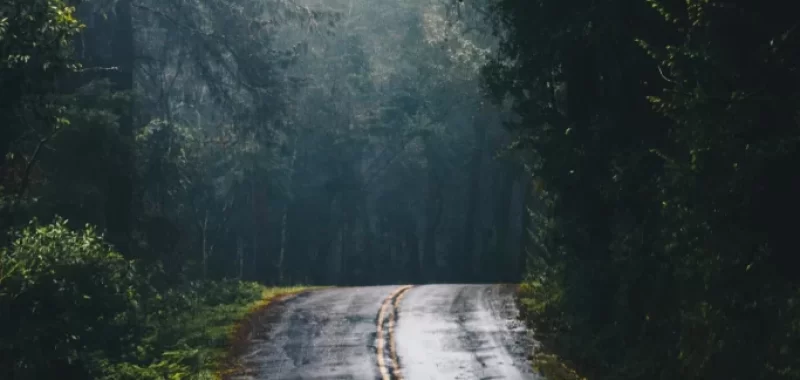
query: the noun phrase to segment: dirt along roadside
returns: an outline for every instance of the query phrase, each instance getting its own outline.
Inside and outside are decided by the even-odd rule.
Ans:
[[[226,356],[217,375],[218,379],[226,380],[234,378],[247,370],[242,364],[242,359],[255,336],[264,334],[270,325],[267,320],[270,316],[269,310],[273,308],[279,308],[283,303],[303,294],[316,290],[322,289],[325,287],[310,287],[299,286],[284,288],[266,288],[262,299],[253,305],[244,318],[233,327],[230,335],[228,351]]]

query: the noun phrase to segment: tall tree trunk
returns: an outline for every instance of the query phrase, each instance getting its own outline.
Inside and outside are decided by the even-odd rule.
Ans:
[[[506,162],[501,162],[502,167],[498,172],[499,179],[495,182],[499,186],[499,190],[495,198],[495,209],[493,213],[495,222],[494,245],[492,250],[494,254],[488,260],[494,261],[492,268],[496,268],[496,273],[492,273],[492,281],[510,281],[511,277],[516,275],[515,270],[516,264],[514,261],[515,254],[509,251],[510,217],[512,194],[514,180],[513,171],[506,165],[510,164]]]
[[[250,181],[251,189],[252,224],[251,229],[251,264],[250,271],[252,280],[257,280],[258,272],[258,253],[259,241],[258,243],[260,228],[258,227],[265,227],[266,225],[262,226],[259,222],[259,214],[261,203],[256,191],[254,176]]]
[[[122,102],[119,108],[115,110],[119,118],[119,133],[122,143],[115,152],[114,166],[108,179],[108,191],[105,211],[106,227],[109,240],[117,249],[124,253],[130,253],[130,240],[133,218],[132,212],[133,190],[133,121],[132,102]],[[115,6],[115,16],[113,20],[113,28],[111,48],[112,65],[118,69],[109,73],[115,91],[131,93],[133,86],[134,41],[131,7],[131,0],[118,0]]]
[[[369,211],[368,196],[366,193],[363,198],[363,214],[361,219],[363,224],[364,236],[363,252],[361,252],[363,264],[361,281],[370,284],[376,283],[379,275],[377,269],[379,259],[375,248],[377,239],[371,221]]]
[[[428,142],[426,145],[426,153],[428,164],[428,171],[427,186],[425,204],[426,215],[424,236],[423,241],[422,264],[424,279],[428,281],[433,281],[437,278],[438,272],[438,266],[436,246],[436,235],[441,219],[443,207],[442,191],[435,165],[436,159],[434,155],[434,148]]]
[[[406,249],[408,253],[406,273],[404,282],[413,283],[418,283],[421,279],[421,273],[422,269],[420,264],[419,249],[419,243],[417,235],[417,229],[413,217],[409,217],[405,227],[405,241]]]
[[[287,235],[287,220],[289,209],[291,204],[291,200],[287,200],[284,206],[281,219],[281,226],[279,252],[277,267],[278,271],[278,280],[279,284],[284,284],[285,268],[286,237]],[[297,139],[293,143],[293,148],[289,166],[288,181],[287,188],[291,190],[293,185],[294,167],[297,155]]]
[[[347,214],[349,214],[346,211],[343,216],[343,222],[341,223],[340,236],[340,256],[339,258],[340,260],[338,278],[337,282],[341,285],[346,285],[347,279],[347,267],[348,263],[347,256],[347,252],[349,248],[348,244],[349,230],[350,226]]]
[[[315,263],[313,263],[315,275],[314,280],[315,284],[326,283],[330,283],[333,279],[330,268],[331,264],[335,264],[332,259],[333,249],[333,245],[337,228],[334,219],[336,200],[336,193],[330,193],[329,198],[326,203],[324,209],[319,225],[320,227],[317,253]]]
[[[467,204],[467,210],[463,234],[463,249],[461,253],[463,256],[459,266],[461,268],[459,276],[470,282],[474,279],[475,260],[475,229],[480,191],[480,178],[483,154],[483,149],[486,131],[481,117],[476,116],[473,124],[475,140],[475,144],[469,166],[470,168],[470,174]]]
[[[207,266],[208,254],[207,242],[208,224],[208,210],[206,209],[203,223],[202,228],[202,277],[205,281],[207,279],[208,265]]]
[[[243,279],[244,261],[244,249],[242,240],[241,236],[237,235],[236,242],[237,262],[238,266],[237,271],[238,271],[237,278],[241,280]]]
[[[289,206],[288,204],[284,206],[281,221],[281,225],[279,253],[278,261],[277,265],[278,273],[278,284],[283,286],[285,278],[285,253],[286,249],[287,229],[287,222]]]
[[[522,189],[523,193],[522,197],[523,199],[522,205],[523,211],[521,233],[520,237],[521,241],[517,259],[517,269],[516,273],[518,278],[523,278],[526,272],[529,250],[532,245],[533,241],[531,234],[531,227],[533,217],[531,213],[532,208],[536,206],[536,195],[532,178],[527,178],[523,183]]]

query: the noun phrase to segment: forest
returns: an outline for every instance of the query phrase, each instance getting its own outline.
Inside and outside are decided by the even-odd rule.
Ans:
[[[228,327],[265,294],[289,287],[437,283],[520,283],[518,302],[538,342],[534,363],[558,362],[564,379],[800,379],[800,257],[793,245],[800,205],[800,43],[797,15],[786,1],[773,0],[269,0],[0,0],[0,378],[204,379],[217,377]]]

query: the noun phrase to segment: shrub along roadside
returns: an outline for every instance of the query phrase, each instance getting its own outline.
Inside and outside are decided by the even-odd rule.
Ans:
[[[190,284],[185,288],[172,291],[169,296],[160,298],[157,302],[162,314],[151,314],[151,334],[143,339],[144,347],[149,347],[138,362],[127,361],[105,366],[102,379],[108,380],[161,379],[219,379],[237,363],[229,358],[231,346],[245,328],[248,315],[260,311],[276,299],[310,289],[302,286],[268,288],[256,283],[249,282],[227,281]]]
[[[520,317],[533,332],[536,340],[539,344],[535,348],[531,358],[533,369],[546,379],[551,380],[588,380],[584,377],[580,376],[569,362],[562,359],[554,350],[552,340],[562,329],[567,328],[554,313],[553,302],[560,298],[560,291],[549,282],[529,278],[518,286],[517,297],[518,305],[520,312]]]
[[[145,270],[113,251],[90,226],[80,231],[70,230],[65,220],[57,219],[54,224],[42,225],[34,222],[17,234],[11,246],[0,251],[0,378],[27,379],[62,378],[92,378],[109,380],[158,379],[213,379],[221,376],[231,339],[248,313],[261,309],[278,296],[304,291],[304,287],[268,288],[256,283],[234,281],[212,282],[192,282],[166,289],[152,287],[153,267]]]

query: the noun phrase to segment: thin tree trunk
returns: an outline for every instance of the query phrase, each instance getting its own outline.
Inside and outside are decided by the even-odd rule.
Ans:
[[[349,224],[347,215],[345,214],[343,218],[343,222],[341,226],[340,233],[340,265],[338,277],[339,277],[338,283],[342,285],[346,285],[347,271],[347,256],[349,228]]]
[[[405,235],[404,237],[406,248],[408,252],[406,274],[404,282],[416,283],[420,281],[421,277],[422,268],[420,264],[419,249],[419,243],[416,231],[417,230],[415,222],[413,217],[409,217],[405,226]]]
[[[258,243],[259,225],[258,220],[260,203],[257,200],[255,182],[252,178],[250,182],[251,186],[251,205],[252,209],[253,225],[251,229],[252,251],[252,264],[251,268],[252,274],[252,279],[257,279],[258,273],[257,261],[258,251]]]
[[[500,178],[497,182],[500,188],[496,200],[494,215],[496,231],[494,235],[495,239],[495,243],[493,249],[493,255],[487,259],[493,261],[493,267],[496,269],[496,273],[492,273],[492,281],[502,280],[505,281],[509,280],[509,274],[515,271],[515,263],[513,259],[516,255],[509,251],[510,216],[514,178],[512,170],[507,167],[503,167],[498,174]],[[509,163],[503,162],[503,166]]]
[[[244,258],[243,245],[241,236],[237,236],[237,244],[236,242],[238,269],[238,276],[237,278],[241,280],[243,276]]]
[[[374,283],[378,280],[377,265],[378,260],[376,252],[372,252],[376,243],[376,237],[372,227],[369,211],[368,196],[365,194],[363,201],[362,222],[363,223],[364,237],[363,252],[361,252],[362,258],[362,275],[361,282]]]
[[[425,148],[428,164],[428,173],[425,205],[426,215],[426,222],[423,240],[422,265],[424,277],[427,281],[432,281],[438,276],[438,267],[436,243],[436,235],[441,219],[443,208],[442,190],[436,170],[436,160],[434,148],[429,141]]]
[[[443,201],[441,197],[440,190],[434,190],[437,194],[432,197],[431,203],[434,203],[429,207],[433,209],[428,216],[423,246],[423,266],[426,278],[429,282],[433,280],[437,277],[438,271],[437,251],[436,242],[436,234],[440,223],[443,210]]]
[[[281,231],[279,252],[278,265],[278,278],[279,284],[283,284],[284,279],[285,267],[284,269],[285,263],[286,240],[287,230],[287,217],[290,204],[288,200],[285,206],[284,205],[283,214],[281,220]],[[291,191],[293,182],[294,167],[297,155],[296,138],[293,144],[293,149],[289,167],[288,182],[287,188]]]
[[[116,112],[119,117],[119,132],[122,142],[121,146],[116,151],[115,167],[110,174],[108,181],[108,196],[105,211],[106,227],[109,239],[117,249],[124,253],[128,253],[130,246],[130,237],[133,218],[132,214],[133,190],[132,168],[133,164],[132,150],[133,136],[133,117],[132,102],[124,102]],[[129,92],[133,89],[134,42],[131,7],[131,0],[120,0],[116,3],[115,8],[111,40],[111,58],[113,66],[117,67],[116,71],[110,72],[110,78],[116,91]]]
[[[316,276],[315,283],[321,283],[330,282],[334,279],[330,271],[331,264],[336,264],[333,260],[333,245],[335,238],[335,229],[334,216],[336,201],[336,194],[331,194],[326,206],[320,225],[322,229],[319,234],[321,239],[318,247],[317,259],[314,264]]]
[[[483,125],[481,125],[481,118],[477,116],[473,125],[475,136],[475,144],[470,164],[470,175],[467,205],[467,211],[463,233],[463,258],[460,266],[462,270],[458,273],[466,280],[471,281],[474,275],[474,261],[475,229],[480,191],[480,172],[483,155],[483,148],[486,131]]]
[[[207,263],[208,255],[207,242],[208,220],[208,210],[206,210],[203,224],[202,229],[202,277],[204,280],[207,279]]]
[[[517,278],[523,278],[526,270],[529,249],[532,245],[531,228],[532,221],[531,208],[534,207],[536,195],[532,179],[529,178],[523,182],[523,202],[522,206],[523,210],[520,247],[517,259]]]
[[[278,283],[282,285],[284,282],[285,270],[284,266],[287,229],[287,218],[289,206],[288,205],[284,207],[281,223],[281,230],[280,243],[278,263]]]
[[[19,187],[17,196],[21,201],[25,194],[30,182],[30,178],[33,169],[38,161],[39,155],[43,146],[54,136],[56,132],[52,132],[54,133],[47,137],[40,140],[35,149],[30,159],[27,160],[25,168],[22,175],[20,187]]]

